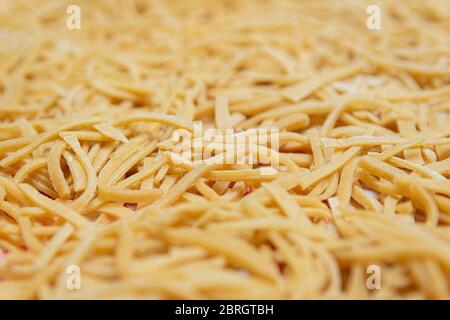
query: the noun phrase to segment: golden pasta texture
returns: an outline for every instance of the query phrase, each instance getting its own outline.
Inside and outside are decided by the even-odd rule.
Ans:
[[[450,2],[446,0],[403,1],[189,0],[100,0],[50,1],[2,0],[0,8],[0,299],[99,299],[122,298],[151,299],[450,299]],[[370,6],[380,9],[380,28],[369,27]],[[229,132],[234,139],[245,139],[245,147],[227,143]],[[196,133],[211,133],[206,144]],[[277,133],[263,142],[261,132]],[[259,133],[254,141],[251,132]]]

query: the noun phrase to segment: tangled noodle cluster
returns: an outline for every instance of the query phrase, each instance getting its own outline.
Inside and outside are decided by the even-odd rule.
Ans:
[[[221,0],[163,1],[121,0],[49,1],[3,0],[0,7],[0,298],[17,299],[83,298],[214,299],[286,299],[325,298],[334,299],[449,298],[450,260],[450,1],[355,1]],[[279,158],[279,165],[270,176],[259,170],[269,162],[197,163],[176,158],[182,143],[170,139],[175,129],[193,133],[195,120],[206,128],[239,132],[259,128],[276,128],[279,132],[278,150],[267,144],[268,159]],[[369,4],[379,7],[380,28],[371,30],[367,24]],[[79,7],[80,28],[68,28],[68,19],[72,19],[71,4]],[[71,270],[79,271],[79,287],[70,287]],[[210,158],[221,153],[210,150]]]

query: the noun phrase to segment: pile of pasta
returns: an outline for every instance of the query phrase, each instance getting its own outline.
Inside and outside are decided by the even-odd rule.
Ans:
[[[450,3],[446,1],[300,1],[268,0],[160,1],[126,0],[45,1],[3,0],[0,7],[0,299],[267,299],[449,299],[450,276]],[[197,120],[206,127],[239,132],[254,128],[279,128],[279,148],[269,150],[281,160],[275,175],[261,174],[262,164],[178,163],[169,156],[176,146],[169,143],[174,130],[192,131]],[[367,6],[375,4],[380,10],[380,30],[367,28]],[[74,12],[65,10],[72,4],[80,8],[80,29],[66,27]]]

